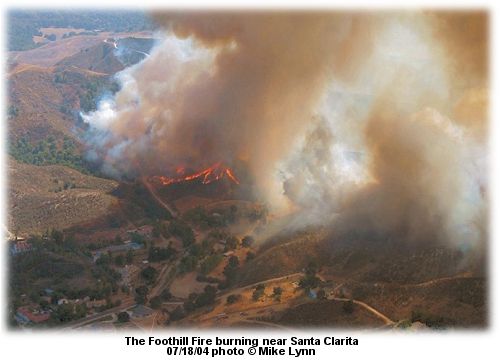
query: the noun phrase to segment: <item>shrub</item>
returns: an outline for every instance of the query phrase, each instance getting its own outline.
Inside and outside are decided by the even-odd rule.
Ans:
[[[170,319],[173,321],[176,321],[181,319],[186,316],[182,306],[178,306],[170,315]]]
[[[274,287],[273,290],[273,296],[277,301],[281,301],[281,296],[283,292],[282,288],[280,287]]]
[[[197,261],[198,261],[196,257],[189,255],[181,259],[181,261],[179,265],[179,270],[180,274],[194,271],[197,265]]]
[[[184,247],[186,248],[193,244],[195,240],[194,232],[188,225],[183,222],[176,220],[172,220],[168,226],[168,230],[170,234],[179,238],[182,242]]]
[[[255,301],[259,300],[264,294],[265,290],[265,286],[264,284],[260,284],[256,286],[252,295],[252,299]]]
[[[155,297],[153,297],[150,301],[150,305],[153,309],[157,309],[161,307],[162,301],[161,297],[157,296]]]
[[[347,300],[349,301],[345,301],[342,306],[343,311],[348,314],[352,314],[354,310],[354,304],[352,300]]]
[[[124,323],[129,321],[130,319],[130,317],[128,313],[126,312],[120,312],[119,314],[118,312],[117,318],[119,323]]]
[[[152,283],[155,281],[158,274],[158,271],[154,268],[150,266],[147,267],[141,271],[141,277],[148,283]]]
[[[226,299],[227,304],[233,304],[237,302],[241,299],[241,295],[231,294]]]
[[[242,240],[242,246],[245,247],[251,247],[255,241],[255,239],[251,236],[245,236]]]

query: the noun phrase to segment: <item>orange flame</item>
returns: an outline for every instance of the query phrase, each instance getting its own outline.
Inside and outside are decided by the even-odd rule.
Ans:
[[[201,179],[203,184],[208,184],[215,181],[220,180],[226,176],[232,181],[237,184],[240,184],[234,173],[230,168],[225,166],[220,162],[218,162],[208,168],[193,174],[182,177],[173,178],[162,176],[158,177],[159,181],[164,185],[168,185],[181,182],[194,180]],[[179,166],[176,170],[176,174],[183,175],[185,171],[185,167]]]

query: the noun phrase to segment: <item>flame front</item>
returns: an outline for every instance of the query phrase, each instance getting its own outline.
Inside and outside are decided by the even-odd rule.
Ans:
[[[236,184],[240,184],[240,182],[237,178],[231,168],[224,166],[220,161],[210,167],[193,174],[174,178],[163,176],[158,177],[159,181],[164,185],[169,185],[186,181],[190,181],[200,179],[203,184],[209,184],[215,181],[220,180],[226,176],[229,179]],[[176,170],[176,174],[182,175],[184,174],[185,168],[180,165]]]

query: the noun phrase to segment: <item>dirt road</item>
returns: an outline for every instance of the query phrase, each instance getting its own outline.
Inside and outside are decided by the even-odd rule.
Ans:
[[[387,325],[393,325],[396,323],[395,322],[380,312],[369,305],[361,301],[352,299],[344,298],[332,297],[328,297],[329,300],[332,300],[345,302],[352,301],[353,303],[358,305],[364,308],[372,313],[383,321]]]
[[[152,186],[146,178],[141,178],[142,182],[146,188],[157,202],[159,204],[169,212],[174,218],[178,216],[177,212],[170,206],[159,197],[155,191],[153,186]]]

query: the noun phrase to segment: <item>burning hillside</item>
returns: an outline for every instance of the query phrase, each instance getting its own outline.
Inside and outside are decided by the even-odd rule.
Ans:
[[[186,168],[182,166],[177,167],[176,171],[177,177],[173,177],[159,176],[157,178],[163,185],[167,186],[173,184],[184,182],[197,181],[201,182],[203,184],[209,184],[213,182],[221,180],[225,178],[236,184],[240,184],[240,181],[236,177],[232,169],[224,165],[220,162],[219,162],[203,170],[193,173],[187,174]]]

